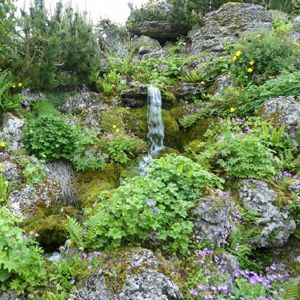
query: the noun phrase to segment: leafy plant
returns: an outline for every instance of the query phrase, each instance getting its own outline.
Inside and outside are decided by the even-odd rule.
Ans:
[[[8,72],[0,72],[0,111],[1,113],[18,109],[20,105],[21,101],[21,97],[17,94],[12,93],[12,89],[17,87],[17,85],[12,81],[11,74]]]
[[[216,176],[202,169],[199,165],[184,157],[167,156],[154,162],[153,167],[147,177],[136,177],[128,180],[111,194],[101,194],[101,204],[94,215],[90,216],[84,224],[84,229],[77,228],[78,224],[72,220],[68,225],[72,238],[82,245],[82,236],[84,232],[84,246],[92,248],[96,245],[103,247],[117,247],[124,243],[133,244],[147,243],[152,237],[166,248],[172,251],[186,252],[190,241],[189,237],[192,231],[192,223],[188,215],[189,211],[193,206],[195,201],[206,187],[220,186],[222,181]]]
[[[24,144],[30,154],[44,160],[50,160],[63,158],[71,160],[76,150],[76,145],[78,141],[79,137],[79,132],[66,123],[62,118],[54,116],[48,115],[50,116],[43,116],[33,120],[29,123],[24,132],[23,139]]]
[[[272,30],[268,30],[257,33],[252,33],[236,44],[232,53],[232,60],[231,71],[239,82],[244,85],[248,85],[250,80],[256,83],[262,83],[284,71],[291,71],[295,70],[297,58],[299,58],[300,53],[299,48],[289,37],[289,32]]]
[[[13,215],[3,206],[0,210],[0,282],[11,289],[22,293],[27,287],[30,291],[37,286],[43,284],[45,279],[45,263],[42,250],[36,243],[32,237],[25,235],[22,229],[17,226],[21,220]]]
[[[8,197],[9,189],[8,191],[9,187],[9,182],[4,178],[3,174],[0,173],[0,203],[2,203],[6,201]]]

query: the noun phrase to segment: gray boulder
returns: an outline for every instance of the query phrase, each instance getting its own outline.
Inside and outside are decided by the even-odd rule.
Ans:
[[[0,292],[0,300],[24,300],[26,299],[21,296],[19,296],[14,292],[10,291],[6,291],[4,292]]]
[[[217,10],[206,14],[204,18],[204,26],[199,29],[196,29],[189,32],[189,36],[192,43],[192,54],[198,54],[204,51],[212,52],[216,55],[222,55],[225,51],[224,43],[233,43],[245,33],[255,31],[261,29],[268,29],[272,28],[272,18],[273,20],[272,12],[259,5],[243,4],[232,2],[230,2],[223,5]]]
[[[227,88],[235,86],[234,85],[233,78],[226,74],[227,75],[222,75],[216,78],[213,88],[214,96],[218,97],[222,95],[222,94]]]
[[[137,35],[139,36],[143,35],[148,36],[159,41],[163,43],[167,41],[176,41],[177,38],[181,36],[185,36],[187,33],[187,28],[184,26],[179,26],[163,20],[153,20],[151,21],[143,21],[136,24],[132,30],[132,33]]]
[[[215,246],[219,246],[225,243],[227,239],[235,225],[237,212],[237,208],[234,203],[234,199],[226,192],[216,190],[212,195],[206,196],[200,199],[198,203],[196,208],[192,211],[194,218],[194,238],[200,242],[204,241],[208,241],[212,247]]]
[[[277,247],[285,244],[290,236],[295,232],[296,226],[295,221],[291,219],[288,212],[280,210],[275,204],[275,201],[278,196],[276,192],[266,183],[258,180],[249,179],[241,182],[239,186],[239,195],[241,203],[245,210],[253,214],[257,217],[256,224],[260,226],[262,229],[260,233],[252,242],[256,247]]]
[[[77,300],[81,299],[90,300],[174,300],[183,298],[176,283],[168,276],[162,273],[166,262],[158,259],[150,250],[142,249],[130,249],[124,252],[124,249],[118,256],[107,261],[103,268],[88,278],[78,289],[75,293],[69,296],[69,300]],[[117,274],[120,278],[116,278],[113,274]]]
[[[59,204],[62,198],[62,194],[61,189],[59,184],[53,180],[48,179],[39,184],[33,185],[26,185],[18,190],[13,190],[10,194],[7,201],[7,206],[14,215],[21,216],[25,219],[27,219],[35,214],[39,207],[49,207],[54,205]]]
[[[265,102],[262,107],[264,117],[272,119],[272,121],[276,123],[275,125],[279,126],[283,124],[285,125],[285,130],[286,132],[296,145],[300,143],[297,140],[297,136],[299,135],[300,127],[300,103],[291,96],[287,97],[283,96],[273,99],[271,99]]]
[[[298,195],[299,197],[300,195],[300,179],[294,179],[288,188],[290,192],[292,192]]]
[[[33,93],[28,89],[24,89],[21,96],[22,100],[22,102],[21,103],[24,108],[29,109],[30,109],[33,104],[38,101],[45,101],[46,99],[46,98],[45,94],[41,93]]]
[[[22,138],[22,129],[25,125],[25,121],[17,117],[12,114],[9,113],[4,116],[4,119],[1,127],[0,136],[0,141],[1,139],[6,141],[8,145],[7,150],[12,151],[20,149],[23,147]]]
[[[97,126],[98,124],[98,118],[101,113],[105,110],[103,103],[98,93],[84,90],[68,98],[65,104],[61,107],[61,111],[67,113],[79,116],[82,122],[88,125]]]

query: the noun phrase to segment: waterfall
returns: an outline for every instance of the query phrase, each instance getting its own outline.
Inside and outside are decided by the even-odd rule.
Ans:
[[[148,108],[147,114],[148,132],[148,155],[142,158],[139,164],[139,170],[141,175],[146,175],[147,171],[151,164],[153,157],[157,156],[164,148],[164,126],[162,116],[162,102],[160,90],[156,86],[148,85],[148,103],[147,101]]]

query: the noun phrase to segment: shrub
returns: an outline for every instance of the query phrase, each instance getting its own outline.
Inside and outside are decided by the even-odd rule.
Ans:
[[[22,293],[26,288],[33,289],[38,285],[42,284],[45,279],[45,262],[42,255],[42,250],[37,245],[33,238],[24,234],[23,230],[18,227],[21,220],[10,213],[6,208],[2,207],[0,211],[0,282],[11,289]]]
[[[285,31],[268,30],[257,33],[253,33],[247,36],[235,45],[232,55],[232,72],[240,83],[247,85],[250,80],[257,83],[261,83],[272,77],[277,75],[284,71],[294,71],[300,53],[299,48],[289,37],[289,33]]]
[[[154,162],[153,168],[150,170],[150,174],[145,177],[136,177],[128,180],[111,194],[104,194],[100,196],[101,200],[98,210],[84,224],[86,232],[79,228],[72,233],[72,238],[82,244],[80,241],[85,240],[86,247],[93,247],[96,245],[102,247],[108,246],[117,247],[124,243],[134,244],[145,243],[152,237],[159,243],[163,244],[165,249],[174,251],[186,252],[187,250],[192,230],[192,223],[188,215],[196,200],[199,197],[206,187],[220,186],[222,181],[216,176],[202,169],[201,166],[184,157],[167,156]]]
[[[47,90],[62,87],[72,88],[83,84],[90,85],[94,82],[99,65],[98,48],[95,35],[92,30],[92,25],[88,23],[86,16],[76,12],[71,8],[64,9],[61,2],[57,4],[52,15],[49,15],[45,7],[44,1],[40,0],[34,2],[28,13],[23,11],[18,23],[19,38],[22,37],[18,44],[19,52],[11,52],[10,62],[9,66],[18,77],[26,79],[32,88],[40,90]]]
[[[48,115],[50,116],[42,116],[38,118],[31,121],[26,128],[24,132],[23,139],[24,144],[27,149],[31,155],[34,155],[38,158],[45,160],[51,160],[64,158],[65,159],[71,160],[73,156],[76,151],[76,146],[80,137],[78,130],[73,128],[65,122],[62,118],[54,116]]]
[[[221,124],[211,130],[210,128],[205,135],[208,137],[208,140],[202,144],[205,150],[199,157],[203,164],[210,162],[217,167],[221,167],[227,174],[234,177],[243,178],[251,177],[256,178],[266,178],[274,175],[281,162],[274,154],[276,154],[275,150],[270,149],[275,145],[271,142],[272,138],[269,132],[264,133],[261,124],[256,124],[256,120],[248,122],[239,118],[237,121],[233,120],[222,121]],[[283,136],[278,133],[278,136]]]

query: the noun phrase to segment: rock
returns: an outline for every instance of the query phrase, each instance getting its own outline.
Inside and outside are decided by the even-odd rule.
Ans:
[[[21,103],[24,108],[29,109],[30,109],[35,102],[40,101],[45,101],[46,99],[46,98],[45,94],[41,93],[33,93],[28,89],[24,89],[21,96],[22,97],[22,101]]]
[[[255,246],[260,247],[276,247],[284,245],[287,241],[290,235],[294,233],[296,226],[295,222],[289,216],[289,212],[279,210],[279,208],[275,206],[275,201],[278,196],[274,190],[270,188],[268,184],[262,181],[249,179],[241,182],[239,186],[239,195],[242,205],[246,211],[253,214],[258,218],[255,223],[261,227],[262,229],[261,233],[252,241]]]
[[[215,246],[219,246],[225,243],[232,230],[234,227],[236,220],[234,213],[237,209],[235,207],[233,198],[226,192],[223,192],[217,189],[212,195],[206,196],[200,199],[196,208],[192,212],[194,219],[194,237],[197,241],[201,242],[208,241],[211,247]]]
[[[75,203],[76,199],[76,190],[75,185],[73,180],[74,174],[74,170],[72,165],[67,161],[61,160],[56,161],[46,162],[46,171],[48,175],[49,178],[52,179],[57,182],[60,186],[62,196],[63,200],[62,202],[65,204]]]
[[[7,160],[2,162],[1,163],[1,167],[5,170],[2,172],[5,178],[10,181],[10,185],[12,189],[13,188],[18,185],[22,183],[23,180],[22,175],[22,171],[18,165],[15,162]],[[0,160],[1,162],[1,158]]]
[[[292,192],[298,194],[300,197],[300,179],[294,179],[288,188],[290,192]]]
[[[233,79],[230,76],[226,74],[227,75],[222,75],[216,78],[213,89],[214,89],[214,96],[218,97],[222,95],[222,94],[227,88],[235,86],[234,85]]]
[[[115,258],[110,259],[103,267],[85,281],[74,294],[69,297],[69,300],[77,300],[81,299],[90,300],[168,300],[184,299],[176,283],[170,277],[170,275],[163,274],[163,271],[166,267],[167,262],[158,259],[150,250],[142,249],[132,249],[122,254],[123,249]]]
[[[143,21],[136,24],[132,30],[132,33],[137,35],[139,36],[143,35],[148,36],[157,40],[161,43],[164,43],[168,41],[176,41],[178,37],[187,35],[186,34],[188,29],[184,26],[180,26],[172,24],[170,22],[162,20],[163,21],[157,20],[154,20],[150,21]]]
[[[61,107],[61,111],[69,114],[78,115],[83,122],[88,125],[97,126],[98,124],[98,120],[99,116],[105,109],[102,101],[98,94],[94,92],[84,90],[68,98],[65,104]]]
[[[22,138],[22,129],[25,124],[25,121],[9,113],[4,116],[4,118],[0,133],[0,139],[4,140],[7,142],[8,146],[7,145],[7,150],[12,151],[20,149],[23,147]]]
[[[19,190],[15,190],[11,192],[9,196],[7,201],[7,205],[11,212],[17,216],[21,216],[26,219],[33,215],[37,210],[41,206],[49,207],[60,202],[62,195],[60,187],[58,183],[49,179],[39,184],[33,185],[27,185],[23,187]]]
[[[295,17],[293,21],[293,27],[296,32],[300,32],[300,17],[299,15]]]
[[[7,291],[3,292],[0,291],[0,300],[24,300],[26,299],[21,296],[18,296],[15,292],[11,291]]]
[[[222,259],[223,263],[223,269],[225,273],[229,273],[231,274],[236,270],[240,268],[240,265],[238,259],[234,255],[224,252],[226,253],[221,254],[220,258]]]
[[[199,54],[204,51],[212,52],[216,55],[223,55],[225,51],[224,43],[233,43],[245,33],[261,29],[272,28],[272,18],[273,20],[272,12],[259,5],[245,4],[230,2],[223,5],[217,10],[206,14],[204,18],[204,26],[199,29],[196,29],[189,32],[189,36],[192,43],[192,54]]]
[[[147,36],[142,36],[138,37],[134,37],[131,42],[132,42],[132,45],[136,48],[138,55],[136,58],[137,60],[144,59],[157,58],[166,56],[166,51],[163,49],[158,41]]]
[[[184,83],[184,82],[179,84],[174,92],[176,96],[176,98],[183,100],[189,100],[189,98],[195,97],[199,97],[202,95],[203,91],[201,84],[195,83]]]
[[[120,95],[122,100],[122,105],[126,107],[135,108],[142,107],[146,105],[147,104],[148,90],[148,86],[140,83],[138,82],[132,81],[134,82],[131,82],[127,89],[122,91]]]
[[[300,104],[295,98],[291,96],[287,97],[283,96],[277,98],[266,101],[262,106],[263,116],[271,119],[271,121],[275,122],[275,125],[279,126],[283,124],[285,125],[285,131],[296,145],[298,145],[300,141],[297,141],[297,135],[299,134],[300,126],[299,119],[300,121]]]

